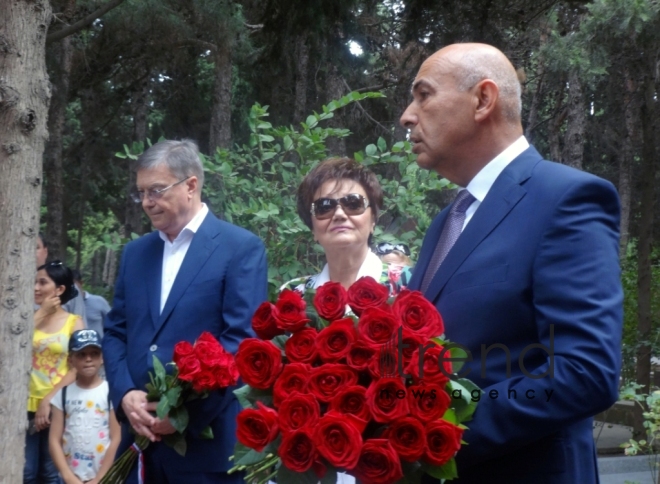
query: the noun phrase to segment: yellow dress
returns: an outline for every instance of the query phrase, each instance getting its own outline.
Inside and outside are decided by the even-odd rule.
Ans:
[[[32,368],[30,375],[28,406],[28,412],[36,412],[41,401],[67,373],[69,369],[67,360],[68,352],[68,342],[74,328],[78,315],[70,314],[61,329],[55,333],[46,333],[35,328],[33,337]]]

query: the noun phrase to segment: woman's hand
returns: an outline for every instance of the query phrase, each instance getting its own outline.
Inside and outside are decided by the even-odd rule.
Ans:
[[[59,297],[54,295],[45,299],[42,303],[40,307],[35,314],[35,320],[37,323],[43,319],[51,315],[55,314],[61,305],[61,301]]]
[[[39,406],[35,415],[35,427],[37,431],[45,430],[50,424],[50,398],[46,397],[40,402]]]

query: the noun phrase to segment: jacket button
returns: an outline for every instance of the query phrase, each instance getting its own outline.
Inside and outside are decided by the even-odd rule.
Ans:
[[[157,345],[153,344],[155,345],[151,345],[149,349],[150,349],[151,352],[155,352],[158,348]]]

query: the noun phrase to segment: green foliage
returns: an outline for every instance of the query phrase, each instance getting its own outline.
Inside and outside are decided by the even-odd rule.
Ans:
[[[629,245],[627,253],[622,262],[622,283],[624,294],[624,314],[622,344],[623,363],[621,376],[624,384],[635,381],[635,367],[638,349],[642,346],[650,346],[652,355],[660,355],[660,321],[656,318],[660,311],[660,267],[653,265],[651,269],[652,278],[651,283],[651,312],[654,316],[651,335],[646,340],[638,332],[637,281],[638,274],[637,265],[636,241],[632,241]],[[660,254],[654,252],[652,259],[657,261]]]

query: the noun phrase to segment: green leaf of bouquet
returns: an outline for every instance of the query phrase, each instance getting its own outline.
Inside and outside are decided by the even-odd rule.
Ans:
[[[459,424],[458,423],[457,417],[455,411],[450,408],[446,410],[446,411],[442,418],[442,419],[455,425]]]
[[[473,382],[468,379],[463,378],[456,380],[464,389],[464,394],[467,393],[468,398],[464,398],[465,405],[461,405],[459,408],[455,408],[457,418],[459,423],[465,422],[471,420],[472,417],[477,408],[478,402],[472,400],[472,392],[476,390],[481,393],[481,389]]]
[[[165,383],[166,371],[164,367],[156,355],[153,355],[153,362],[154,370],[156,378],[155,381],[157,387],[163,392],[165,391],[164,385]]]
[[[181,395],[182,388],[178,386],[171,388],[167,391],[165,395],[170,406],[174,407],[178,406],[179,402],[179,399]]]
[[[422,466],[419,461],[411,463],[402,460],[401,465],[404,477],[397,482],[397,484],[421,484],[424,473]]]
[[[187,449],[187,443],[184,436],[179,433],[174,433],[172,434],[164,435],[163,438],[164,443],[174,449],[180,456],[185,456]]]
[[[170,411],[171,406],[168,400],[166,395],[162,395],[157,406],[156,411],[157,416],[162,420],[167,416]]]
[[[234,459],[233,461],[235,466],[249,465],[258,463],[262,461],[266,458],[267,454],[266,452],[257,452],[256,450],[249,448],[245,446],[239,442],[235,443],[234,455]]]
[[[170,422],[175,429],[180,433],[183,434],[188,425],[189,421],[189,415],[187,410],[185,406],[181,406],[179,407],[175,407],[170,410],[169,415]]]
[[[290,336],[284,335],[278,335],[271,340],[272,343],[276,346],[283,352],[285,348],[285,344],[289,337]]]
[[[248,385],[245,385],[238,389],[234,390],[234,393],[244,409],[247,408],[253,408],[256,404],[257,401],[261,401],[264,405],[268,405],[272,404],[272,393],[267,390],[262,390],[253,388]]]
[[[452,458],[451,460],[442,466],[430,466],[426,469],[426,473],[438,479],[445,479],[450,480],[455,479],[458,475],[455,459]]]
[[[445,346],[451,347],[450,348],[449,352],[452,359],[451,361],[452,365],[452,372],[457,373],[460,371],[464,364],[467,359],[467,352],[458,346],[453,346],[452,343],[447,343]]]
[[[313,469],[310,469],[304,473],[295,472],[290,470],[283,464],[279,468],[277,474],[277,482],[285,483],[290,484],[318,484],[318,478],[315,473]]]
[[[200,434],[200,438],[205,439],[213,439],[214,437],[214,435],[211,427],[209,426],[208,426],[204,428]]]

